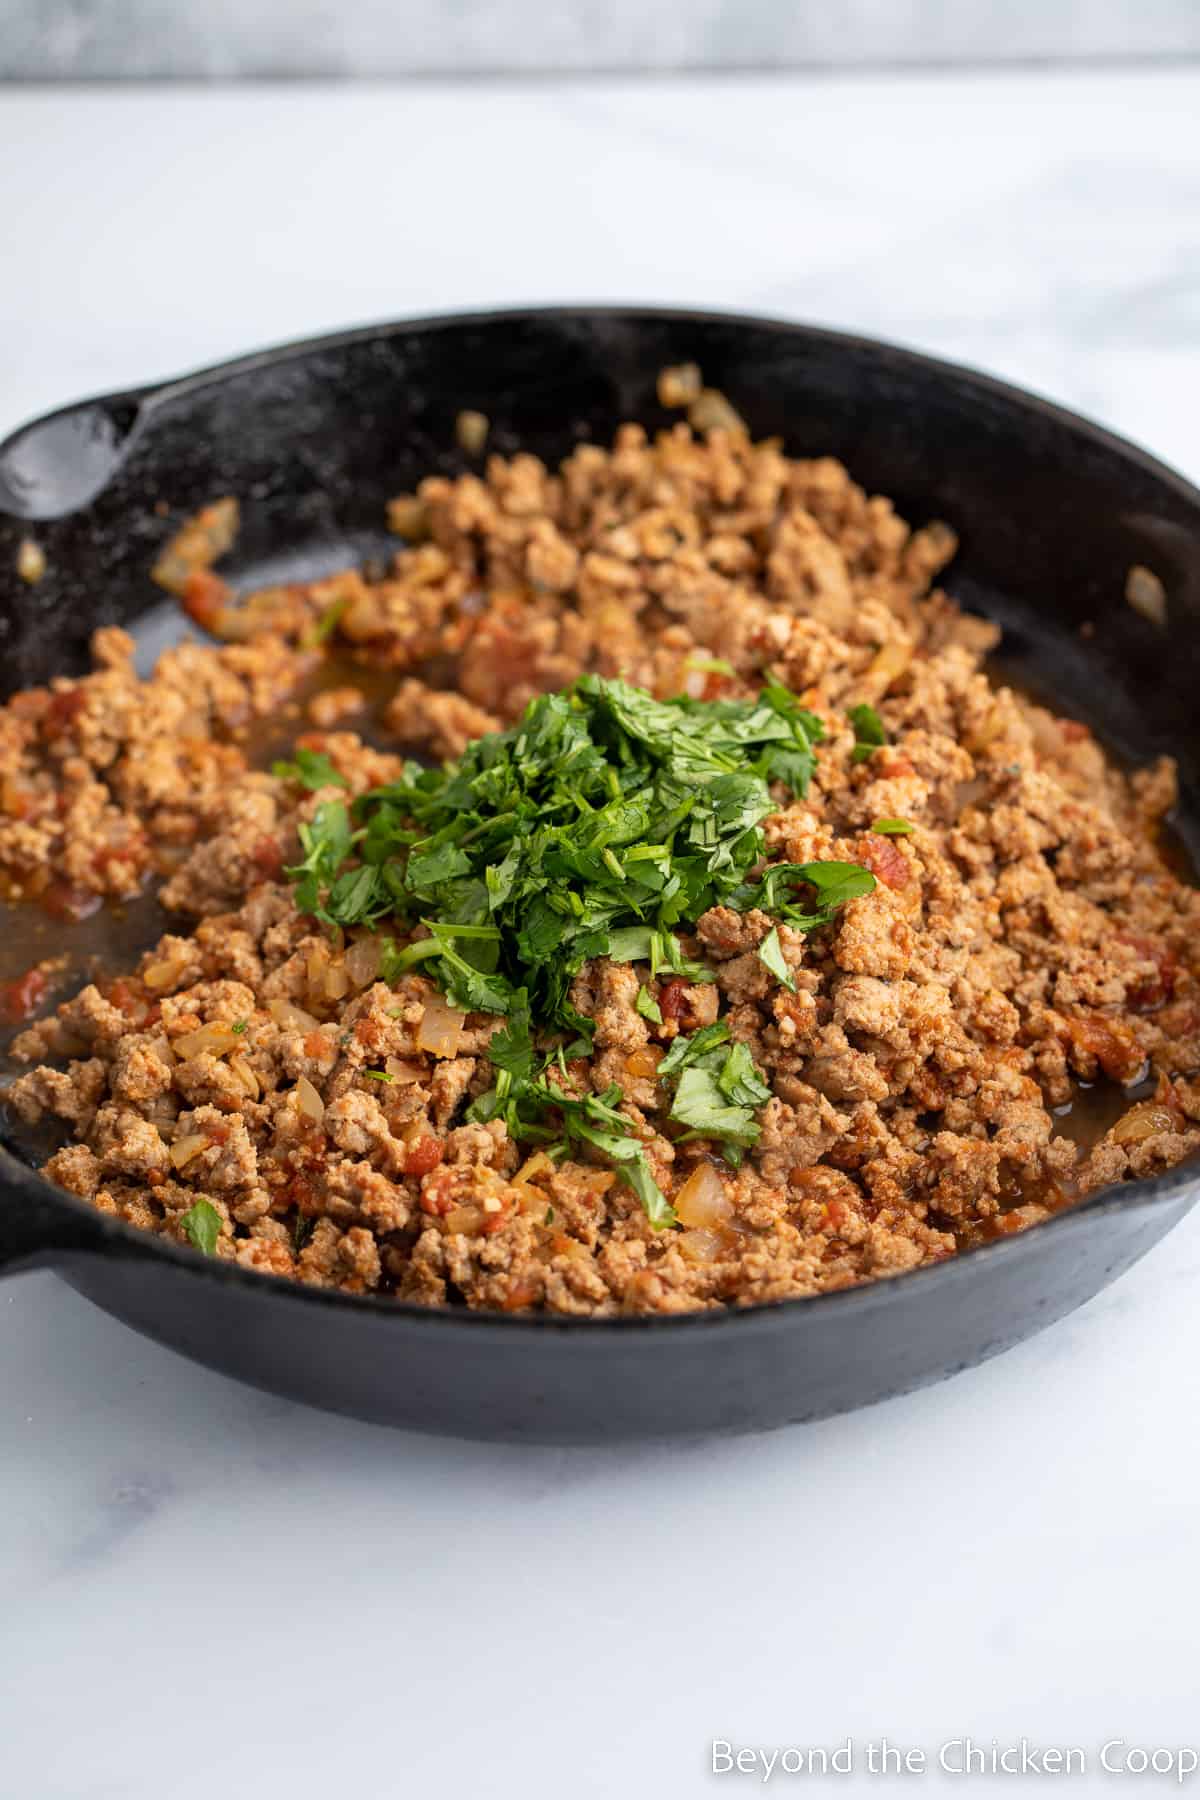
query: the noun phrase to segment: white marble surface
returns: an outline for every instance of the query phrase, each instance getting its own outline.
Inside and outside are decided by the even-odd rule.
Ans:
[[[1098,1747],[1108,1737],[1169,1745],[1197,1738],[1196,1385],[1200,1219],[1196,1217],[1118,1285],[1043,1337],[941,1388],[838,1422],[739,1442],[611,1452],[483,1448],[387,1433],[309,1413],[236,1387],[136,1338],[44,1273],[0,1289],[0,1788],[6,1800],[209,1800],[214,1796],[691,1794],[705,1791],[709,1739],[786,1746],[882,1735],[931,1749],[957,1735]],[[0,428],[79,392],[141,381],[271,339],[406,311],[503,301],[604,298],[742,306],[866,328],[978,363],[1077,404],[1200,475],[1200,76],[1141,76],[342,91],[24,93],[0,98]]]

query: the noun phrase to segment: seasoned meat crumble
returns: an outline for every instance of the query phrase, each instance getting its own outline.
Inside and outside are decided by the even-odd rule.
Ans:
[[[0,877],[9,895],[71,919],[155,885],[174,926],[131,969],[107,972],[19,1032],[7,1107],[23,1126],[54,1122],[61,1135],[45,1173],[103,1211],[254,1270],[423,1304],[575,1314],[667,1313],[812,1295],[914,1268],[1032,1223],[1100,1186],[1164,1170],[1200,1148],[1200,901],[1163,856],[1161,826],[1176,797],[1172,765],[1122,772],[1086,730],[989,679],[981,664],[999,635],[932,585],[956,546],[946,525],[912,529],[833,461],[789,459],[776,442],[752,443],[727,405],[714,429],[622,427],[611,450],[582,446],[554,471],[530,455],[488,456],[484,474],[429,478],[389,510],[405,540],[390,568],[236,597],[212,568],[237,514],[219,504],[168,547],[158,573],[221,645],[182,645],[139,680],[123,631],[96,632],[93,674],[17,695],[0,712]],[[758,866],[763,905],[717,903],[678,927],[679,966],[594,956],[571,978],[567,1005],[587,1028],[582,1045],[541,1029],[539,1054],[560,1048],[561,1101],[617,1094],[619,1125],[675,1221],[654,1221],[621,1160],[584,1135],[516,1137],[503,1110],[480,1104],[498,1081],[489,1048],[506,1019],[454,1004],[419,958],[428,929],[412,920],[333,926],[301,910],[293,877],[325,808],[403,780],[408,755],[451,760],[588,672],[669,699],[748,701],[775,683],[820,723],[806,792],[775,782]],[[716,1136],[681,1129],[662,1069],[681,1040],[718,1026],[766,1093],[740,1156]],[[875,883],[808,928],[772,908],[763,865],[832,863],[868,869]],[[256,767],[254,722],[276,723],[289,704],[296,761]],[[1073,1125],[1086,1093],[1110,1096],[1115,1124],[1083,1144]],[[8,999],[13,1012],[35,1011],[54,975],[34,971]]]

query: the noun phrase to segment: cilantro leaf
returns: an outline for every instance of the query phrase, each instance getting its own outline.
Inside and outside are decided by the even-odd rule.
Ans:
[[[776,976],[777,981],[791,992],[796,993],[796,982],[785,960],[779,937],[778,927],[773,927],[759,945],[757,952],[758,958],[771,973]]]
[[[205,1199],[201,1198],[196,1200],[190,1209],[182,1215],[179,1221],[194,1247],[206,1256],[213,1256],[221,1229],[221,1218],[215,1207]]]
[[[644,1018],[655,1024],[663,1024],[663,1016],[659,1005],[657,1001],[646,987],[642,984],[639,988],[635,1003],[636,1011]]]
[[[780,863],[767,866],[757,883],[744,884],[728,897],[727,905],[741,912],[756,907],[788,922],[802,930],[812,930],[831,922],[839,908],[851,899],[864,896],[875,889],[876,880],[872,872],[861,865],[830,860],[803,864]],[[784,896],[802,882],[816,889],[820,903],[815,911],[806,911]]]
[[[670,1115],[671,1119],[690,1127],[695,1135],[715,1138],[744,1147],[752,1146],[760,1137],[760,1128],[752,1119],[752,1108],[729,1102],[716,1075],[710,1069],[693,1066],[685,1069],[680,1077]]]
[[[272,763],[272,774],[278,778],[293,781],[304,787],[314,791],[326,785],[348,786],[346,778],[339,772],[326,753],[298,747],[293,761],[279,760]]]
[[[911,822],[901,818],[882,818],[874,821],[871,827],[872,831],[878,834],[889,835],[908,835],[914,830],[914,826]]]
[[[847,715],[854,728],[856,741],[851,758],[852,763],[857,764],[866,760],[872,755],[874,750],[888,742],[882,720],[873,706],[863,703],[850,708]]]

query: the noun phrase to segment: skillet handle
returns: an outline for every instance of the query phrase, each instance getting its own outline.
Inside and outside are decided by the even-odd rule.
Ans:
[[[66,406],[20,427],[0,444],[0,513],[31,521],[57,519],[87,505],[109,484],[127,454],[141,418],[144,400],[154,390],[137,390]]]

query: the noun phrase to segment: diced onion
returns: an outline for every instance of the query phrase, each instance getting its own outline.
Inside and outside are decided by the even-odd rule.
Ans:
[[[1174,1132],[1177,1128],[1176,1118],[1169,1109],[1153,1101],[1147,1101],[1135,1105],[1112,1127],[1110,1135],[1113,1140],[1121,1144],[1135,1143],[1160,1133]]]
[[[203,1026],[174,1040],[173,1047],[179,1058],[188,1059],[206,1053],[219,1056],[239,1047],[241,1039],[228,1025],[214,1022]]]
[[[1142,565],[1133,565],[1128,570],[1125,587],[1125,598],[1131,607],[1159,629],[1165,629],[1168,621],[1166,592],[1162,581],[1153,571]]]
[[[287,1028],[308,1031],[318,1028],[319,1022],[315,1016],[291,1002],[281,999],[272,999],[267,1001],[267,1010],[272,1019],[278,1024]]]
[[[343,998],[350,992],[351,980],[343,961],[330,964],[324,978],[324,991],[327,998],[334,999]]]
[[[353,984],[360,989],[367,987],[377,978],[382,952],[382,940],[373,935],[358,940],[351,944],[345,953],[344,966]]]
[[[159,960],[148,965],[143,972],[142,978],[146,986],[154,990],[162,990],[174,985],[185,972],[187,965],[186,959],[178,957]]]
[[[325,1105],[318,1091],[306,1077],[302,1076],[297,1079],[294,1091],[297,1108],[301,1114],[318,1124],[324,1123]]]
[[[445,1227],[449,1232],[475,1236],[482,1228],[484,1216],[481,1208],[473,1206],[460,1206],[452,1209],[444,1218]]]
[[[177,1169],[182,1168],[209,1145],[210,1139],[203,1133],[186,1134],[176,1140],[169,1148],[169,1156],[173,1166]]]
[[[873,659],[859,685],[865,690],[869,690],[875,697],[881,697],[887,690],[908,668],[914,656],[914,647],[909,643],[891,642],[882,646]]]
[[[229,1067],[253,1101],[259,1099],[261,1090],[258,1079],[252,1067],[243,1054],[229,1058]]]
[[[718,1260],[726,1249],[729,1241],[727,1234],[706,1228],[694,1228],[680,1233],[675,1240],[676,1246],[689,1261],[704,1263]]]
[[[544,1152],[539,1151],[531,1155],[512,1178],[513,1185],[525,1185],[533,1181],[538,1175],[553,1172],[554,1162]]]
[[[425,1079],[427,1071],[419,1065],[407,1060],[392,1056],[388,1056],[385,1061],[385,1070],[397,1085],[409,1085],[417,1083]]]
[[[705,1163],[696,1168],[681,1188],[673,1203],[677,1216],[685,1226],[712,1229],[718,1228],[731,1217],[733,1209],[721,1179],[711,1164]]]
[[[440,994],[434,994],[426,1003],[418,1034],[418,1048],[441,1058],[453,1058],[459,1053],[465,1016],[463,1012],[450,1006]]]

